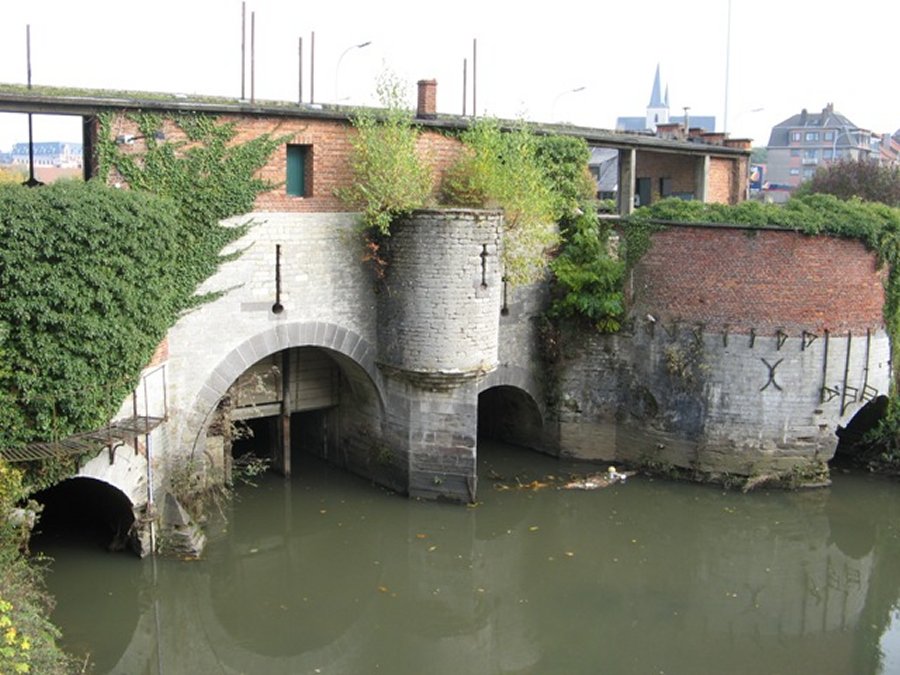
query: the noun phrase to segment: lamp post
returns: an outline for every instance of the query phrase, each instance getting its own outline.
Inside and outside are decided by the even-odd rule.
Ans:
[[[587,88],[584,86],[580,86],[575,88],[569,89],[561,92],[555,96],[552,102],[551,109],[551,117],[555,122],[555,108],[557,103],[559,99],[565,95],[570,94],[578,93],[583,91]]]
[[[337,62],[335,70],[335,101],[336,103],[340,101],[339,90],[338,83],[339,85],[339,72],[342,60],[348,52],[354,49],[361,49],[370,45],[372,41],[367,41],[365,42],[349,46],[342,52]]]

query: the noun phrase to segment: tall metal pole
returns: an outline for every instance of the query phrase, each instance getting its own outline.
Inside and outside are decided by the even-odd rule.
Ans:
[[[472,97],[473,103],[472,111],[473,117],[477,117],[477,106],[476,102],[477,88],[477,39],[473,39],[473,60],[472,79],[473,93]]]
[[[310,78],[310,104],[314,103],[314,93],[315,71],[315,32],[311,31],[311,50],[310,65],[311,69]]]
[[[465,57],[463,60],[463,84],[462,88],[463,92],[462,97],[462,116],[466,116],[467,106],[467,60]]]
[[[241,47],[241,100],[245,99],[246,60],[246,2],[242,2],[242,24]]]
[[[32,187],[42,184],[35,178],[34,167],[33,118],[32,114],[28,112],[28,134],[29,156],[29,178],[24,185]],[[31,53],[30,42],[30,23],[26,27],[26,42],[27,80],[27,87],[30,91],[32,87]]]
[[[250,98],[252,104],[255,102],[255,10],[251,14],[251,92]]]

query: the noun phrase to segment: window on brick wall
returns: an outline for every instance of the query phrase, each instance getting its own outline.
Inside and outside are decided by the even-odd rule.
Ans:
[[[805,141],[810,142],[814,142],[819,140],[819,132],[806,132],[804,138]]]
[[[799,132],[791,132],[791,141],[794,142],[799,142],[801,139],[801,133]]]
[[[790,156],[795,157],[799,157],[801,153],[799,148],[792,148],[790,151]]]
[[[312,155],[312,145],[287,144],[286,149],[286,191],[288,195],[303,197],[311,195],[312,179],[311,163]]]

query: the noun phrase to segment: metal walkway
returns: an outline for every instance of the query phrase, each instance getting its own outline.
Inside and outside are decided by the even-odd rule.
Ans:
[[[116,421],[101,430],[79,433],[57,441],[31,443],[22,448],[13,449],[7,448],[0,450],[0,456],[8,462],[17,462],[34,461],[82,454],[106,447],[112,450],[137,436],[148,434],[166,419],[162,417],[136,416]]]

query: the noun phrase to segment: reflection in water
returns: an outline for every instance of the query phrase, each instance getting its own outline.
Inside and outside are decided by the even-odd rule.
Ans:
[[[291,484],[274,475],[240,494],[225,532],[211,543],[206,559],[195,563],[159,560],[154,563],[96,553],[90,560],[59,549],[50,587],[61,599],[55,617],[75,650],[90,644],[100,672],[129,673],[692,673],[886,673],[900,662],[897,598],[900,583],[900,548],[894,523],[900,523],[900,493],[894,483],[861,476],[837,475],[833,488],[809,492],[738,494],[701,486],[633,478],[624,484],[588,493],[555,489],[495,491],[483,478],[480,505],[468,508],[405,500],[306,457]],[[510,484],[584,469],[527,452],[481,442],[480,475],[499,474]],[[66,596],[74,588],[90,588],[93,598]],[[103,592],[113,599],[98,612],[94,599]]]

